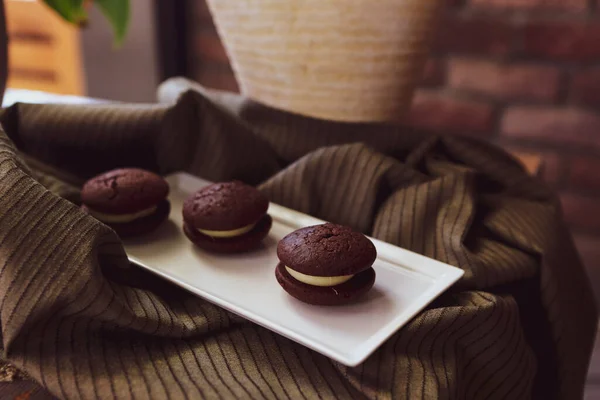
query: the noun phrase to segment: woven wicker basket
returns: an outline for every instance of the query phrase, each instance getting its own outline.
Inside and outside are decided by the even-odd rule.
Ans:
[[[388,121],[398,119],[410,104],[414,89],[420,78],[440,4],[438,0],[207,0],[217,27],[227,50],[243,94],[258,101],[284,110],[319,118],[344,121]]]

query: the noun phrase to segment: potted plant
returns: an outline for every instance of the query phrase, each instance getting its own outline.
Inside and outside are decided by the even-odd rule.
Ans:
[[[84,25],[87,21],[87,9],[92,6],[98,7],[108,20],[112,26],[115,36],[115,41],[118,46],[123,40],[127,30],[129,20],[130,6],[129,0],[44,0],[42,1],[68,22],[80,25]]]
[[[419,80],[428,52],[436,17],[442,5],[439,0],[208,0],[209,8],[229,56],[242,93],[249,97],[271,106],[302,114],[331,120],[354,121],[387,121],[397,119],[410,105],[414,89]]]
[[[216,25],[232,63],[242,94],[270,106],[292,112],[325,119],[354,122],[398,120],[409,107],[425,63],[442,0],[381,0],[377,1],[357,0],[207,0]],[[87,6],[97,5],[109,20],[114,30],[116,42],[120,43],[125,36],[129,14],[129,0],[43,0],[66,20],[78,24],[85,23]]]

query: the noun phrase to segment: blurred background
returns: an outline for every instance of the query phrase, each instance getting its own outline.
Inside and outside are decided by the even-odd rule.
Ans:
[[[600,112],[600,0],[445,0],[446,4],[430,58],[421,84],[406,122],[445,134],[471,135],[492,141],[510,150],[530,155],[542,161],[542,177],[560,193],[566,218],[570,225],[596,291],[600,293]],[[166,78],[179,75],[187,76],[208,87],[238,92],[238,86],[204,0],[132,0],[132,23],[124,46],[118,50],[113,49],[111,32],[105,19],[94,8],[88,28],[78,30],[66,25],[36,0],[6,0],[7,20],[10,38],[10,70],[9,89],[26,89],[123,101],[150,102],[155,101],[157,85]]]

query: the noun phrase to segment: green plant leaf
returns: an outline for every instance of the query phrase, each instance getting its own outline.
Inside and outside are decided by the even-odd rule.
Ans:
[[[130,14],[130,0],[95,0],[95,4],[99,7],[102,12],[112,25],[114,32],[116,45],[119,46],[122,42],[127,32]]]
[[[43,0],[47,5],[54,10],[67,21],[73,23],[79,23],[86,19],[86,14],[85,10],[83,6],[84,0]]]

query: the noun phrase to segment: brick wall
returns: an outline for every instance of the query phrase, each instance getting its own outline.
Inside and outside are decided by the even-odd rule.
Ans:
[[[429,62],[424,72],[422,87],[415,96],[413,107],[407,119],[410,123],[446,133],[466,134],[486,138],[510,149],[538,154],[544,159],[543,177],[560,192],[566,217],[575,234],[578,245],[592,274],[600,284],[600,0],[446,0],[447,4]],[[193,77],[205,86],[234,91],[238,90],[225,52],[217,36],[204,0],[196,0],[194,4],[191,61]]]

